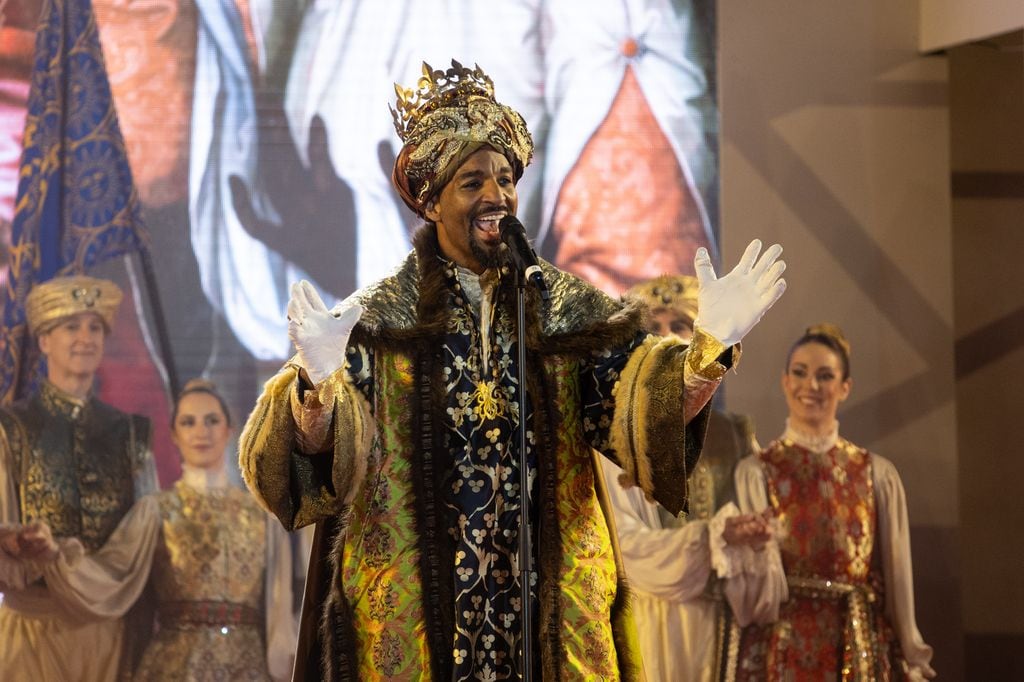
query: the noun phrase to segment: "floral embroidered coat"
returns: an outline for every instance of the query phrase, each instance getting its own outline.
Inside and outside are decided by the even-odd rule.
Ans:
[[[434,229],[426,227],[417,236],[416,249],[394,275],[356,294],[365,311],[350,340],[346,365],[314,389],[292,362],[268,382],[241,436],[239,461],[247,483],[258,499],[290,529],[318,522],[297,661],[313,661],[313,669],[296,673],[314,679],[450,679],[473,675],[518,680],[518,569],[514,550],[518,535],[518,463],[514,315],[514,288],[509,277],[494,274],[480,311],[470,306],[454,265],[440,256]],[[600,451],[624,468],[623,484],[639,486],[675,514],[686,508],[686,477],[698,458],[707,418],[706,404],[724,374],[721,344],[703,335],[689,349],[677,339],[642,334],[643,311],[624,306],[574,277],[543,264],[552,299],[544,304],[531,289],[527,299],[527,425],[531,515],[534,541],[535,671],[542,679],[641,679],[623,579],[593,451]],[[473,389],[485,380],[494,380],[501,409],[489,415],[473,409]]]

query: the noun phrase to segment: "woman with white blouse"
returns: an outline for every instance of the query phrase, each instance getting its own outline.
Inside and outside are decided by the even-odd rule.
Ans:
[[[838,327],[820,324],[810,328],[792,345],[781,382],[789,411],[785,432],[758,454],[742,460],[735,471],[738,500],[743,512],[767,512],[774,516],[776,542],[765,551],[779,551],[785,572],[785,589],[769,590],[748,602],[757,604],[757,614],[740,599],[731,600],[739,624],[744,624],[735,671],[738,680],[876,680],[933,678],[932,648],[925,644],[915,623],[908,517],[904,489],[893,463],[840,437],[836,411],[851,392],[849,344]]]

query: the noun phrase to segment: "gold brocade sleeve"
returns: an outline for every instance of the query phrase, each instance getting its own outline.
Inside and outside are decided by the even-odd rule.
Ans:
[[[299,389],[298,368],[287,365],[268,381],[242,432],[239,444],[239,465],[246,484],[263,507],[276,516],[288,531],[303,527],[327,516],[340,513],[353,498],[365,476],[367,456],[372,442],[374,428],[369,406],[352,384],[344,368],[337,371],[319,386],[310,405],[311,413],[303,414],[303,408],[309,397],[295,405]],[[321,439],[322,449],[312,454],[303,451],[319,436],[315,432],[320,426],[328,430]],[[296,406],[299,420],[306,421],[300,443],[300,426],[297,422]],[[324,416],[323,410],[329,410],[330,420]]]
[[[624,471],[620,481],[625,487],[640,486],[647,498],[658,502],[674,515],[687,510],[687,477],[695,466],[703,443],[709,411],[708,404],[728,368],[718,360],[726,348],[712,337],[699,331],[689,346],[677,337],[650,336],[634,350],[622,373],[615,391],[615,407],[610,436],[611,444]],[[738,349],[733,348],[732,365],[738,360]]]
[[[684,399],[684,420],[687,424],[707,405],[729,368],[737,368],[742,351],[739,344],[728,348],[714,337],[697,327],[689,344],[684,375],[685,390]],[[723,355],[727,360],[727,365],[722,363]]]

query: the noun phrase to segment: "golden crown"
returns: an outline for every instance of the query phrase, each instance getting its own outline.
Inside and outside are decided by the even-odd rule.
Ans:
[[[424,61],[422,67],[422,76],[418,79],[415,89],[405,88],[396,83],[395,88],[397,98],[395,107],[390,107],[397,133],[403,142],[427,114],[457,102],[464,102],[472,96],[480,96],[494,101],[494,87],[491,78],[476,65],[470,70],[454,59],[451,67],[446,71],[436,70]]]

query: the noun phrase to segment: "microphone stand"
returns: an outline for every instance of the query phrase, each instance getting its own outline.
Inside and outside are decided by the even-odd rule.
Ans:
[[[530,579],[532,572],[532,544],[530,520],[530,504],[527,447],[526,428],[526,386],[525,297],[527,282],[521,269],[515,266],[516,275],[517,351],[517,379],[519,389],[517,393],[518,414],[519,472],[520,508],[519,557],[521,592],[522,651],[521,670],[523,682],[532,681],[533,665],[533,609],[530,586]]]

